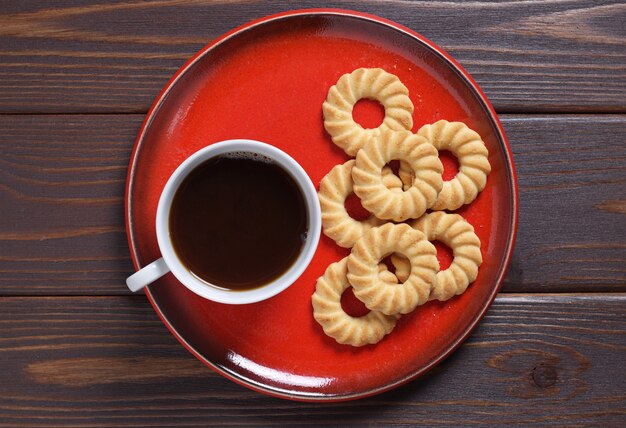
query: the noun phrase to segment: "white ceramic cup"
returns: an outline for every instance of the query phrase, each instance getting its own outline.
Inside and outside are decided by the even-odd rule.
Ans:
[[[237,139],[219,142],[199,150],[184,161],[173,173],[166,184],[159,199],[156,218],[156,229],[157,239],[162,258],[150,263],[126,279],[127,285],[131,291],[138,291],[170,271],[188,289],[200,296],[213,301],[230,304],[245,304],[265,300],[283,291],[297,280],[309,264],[316,250],[319,240],[321,228],[321,212],[316,190],[308,175],[298,163],[283,151],[273,146],[253,140]],[[176,191],[187,175],[199,165],[216,156],[236,152],[256,153],[272,160],[290,174],[304,196],[308,216],[307,235],[303,246],[298,257],[291,267],[279,277],[267,284],[250,290],[238,291],[222,289],[204,282],[196,277],[181,262],[174,250],[170,236],[169,225],[169,214],[172,201]]]

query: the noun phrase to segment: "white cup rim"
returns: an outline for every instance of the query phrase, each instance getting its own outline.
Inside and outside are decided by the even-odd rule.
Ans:
[[[230,304],[244,304],[258,302],[269,298],[285,290],[299,278],[311,262],[318,245],[321,231],[321,211],[315,187],[302,166],[286,153],[274,146],[259,141],[247,139],[231,139],[212,144],[197,151],[180,164],[168,180],[161,194],[157,208],[156,221],[157,240],[164,262],[172,273],[183,285],[196,294],[209,300]],[[279,277],[267,284],[257,288],[239,291],[220,289],[201,280],[192,274],[181,262],[172,245],[169,228],[169,213],[173,198],[179,186],[187,175],[203,162],[216,156],[234,152],[242,152],[255,153],[270,158],[290,174],[300,189],[304,197],[308,215],[308,232],[304,245],[298,257],[291,267]]]

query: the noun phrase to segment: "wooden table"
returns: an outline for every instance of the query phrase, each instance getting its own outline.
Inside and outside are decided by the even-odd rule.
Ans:
[[[53,2],[28,0],[0,3],[0,426],[127,426],[237,424],[282,425],[430,425],[489,424],[626,426],[626,5],[608,1],[467,2],[316,1],[290,2],[161,0],[65,1]],[[480,325],[463,346],[427,376],[380,396],[341,404],[296,403],[260,395],[215,374],[187,352],[164,327],[143,295],[130,295],[123,281],[133,269],[125,236],[123,195],[129,156],[142,119],[162,87],[185,60],[218,35],[249,20],[287,9],[324,6],[361,10],[391,19],[423,34],[453,55],[476,79],[498,111],[510,141],[519,176],[520,220],[515,254],[500,295]]]

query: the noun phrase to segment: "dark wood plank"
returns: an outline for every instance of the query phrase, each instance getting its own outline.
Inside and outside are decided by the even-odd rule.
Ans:
[[[3,279],[2,294],[95,294],[118,293],[123,290],[125,277],[133,268],[129,255],[124,223],[124,199],[126,172],[133,143],[142,119],[137,116],[1,116],[0,121],[0,203],[2,207],[0,241],[0,269]]]
[[[591,291],[626,290],[626,146],[620,136],[626,129],[626,116],[505,116],[503,123],[511,144],[517,169],[520,196],[518,237],[514,255],[503,290],[531,292],[580,290]]]
[[[571,1],[512,2],[507,0],[487,2],[461,2],[305,1],[297,2],[233,1],[157,0],[140,2],[121,0],[66,0],[50,3],[32,0],[3,2],[0,11],[0,112],[145,112],[168,79],[186,60],[211,40],[237,26],[266,15],[295,8],[334,7],[359,10],[391,19],[424,35],[448,51],[473,75],[499,110],[510,112],[583,111],[624,112],[626,107],[626,64],[624,22],[626,18],[626,6],[620,2],[591,0]]]
[[[469,424],[541,426],[552,424],[563,426],[623,426],[626,422],[626,372],[622,369],[626,355],[626,294],[596,295],[501,295],[469,340],[427,376],[383,395],[342,404],[314,404],[298,403],[267,397],[239,386],[215,374],[190,355],[167,331],[143,297],[0,298],[0,357],[3,367],[0,373],[0,427],[24,424],[31,426],[189,426],[210,424],[271,425],[435,425],[455,426]]]
[[[142,118],[138,115],[43,116],[0,116],[0,204],[3,208],[0,225],[0,295],[105,294],[126,294],[124,279],[132,270],[124,228],[123,195],[129,155]],[[503,288],[510,292],[591,291],[626,291],[626,147],[619,140],[626,132],[626,116],[527,116],[505,115],[502,119],[513,149],[519,177],[520,193],[520,220],[515,255]]]

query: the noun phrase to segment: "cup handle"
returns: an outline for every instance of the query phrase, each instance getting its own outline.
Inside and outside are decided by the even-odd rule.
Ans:
[[[126,283],[129,289],[134,292],[138,291],[164,275],[170,271],[163,258],[159,258],[159,259],[147,265],[126,279]]]

